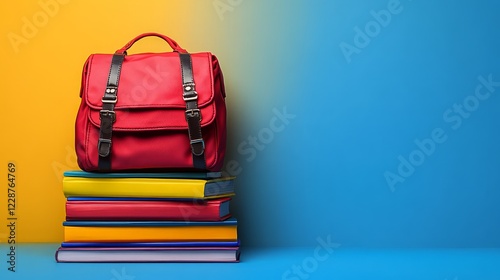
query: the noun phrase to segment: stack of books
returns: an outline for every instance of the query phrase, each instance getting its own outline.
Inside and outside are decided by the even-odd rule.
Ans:
[[[234,177],[221,177],[221,172],[197,173],[92,173],[81,171],[69,171],[64,173],[63,190],[66,197],[66,220],[64,224],[64,241],[56,253],[56,261],[62,262],[239,262],[239,245],[236,219],[232,218],[229,208],[229,204],[234,193]]]

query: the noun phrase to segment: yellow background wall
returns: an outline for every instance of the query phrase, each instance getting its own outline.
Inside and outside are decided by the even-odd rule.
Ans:
[[[173,38],[184,48],[191,52],[208,51],[209,45],[213,43],[207,31],[222,23],[212,1],[182,1],[148,0],[143,1],[57,0],[23,1],[0,1],[0,123],[1,131],[0,178],[7,178],[7,164],[12,161],[16,164],[16,192],[17,242],[61,242],[63,233],[61,224],[64,219],[64,197],[62,193],[62,172],[69,169],[78,169],[73,146],[74,138],[74,122],[80,101],[79,94],[81,73],[84,61],[92,53],[112,53],[138,34],[145,32],[160,32]],[[0,186],[0,243],[7,241],[7,189],[8,183],[6,179]],[[148,51],[170,51],[168,45],[159,39],[151,38],[134,45],[129,53]]]

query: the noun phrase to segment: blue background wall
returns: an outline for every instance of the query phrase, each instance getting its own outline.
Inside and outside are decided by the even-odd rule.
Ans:
[[[213,38],[224,38],[225,43],[214,42],[213,52],[219,56],[226,78],[230,116],[230,142],[227,172],[238,176],[238,189],[233,210],[241,221],[240,232],[245,246],[290,246],[315,245],[317,238],[329,236],[344,247],[475,247],[500,246],[499,127],[500,83],[499,4],[495,1],[320,1],[242,1],[230,11],[224,12]],[[285,122],[275,121],[277,111],[282,111],[291,115]],[[480,77],[491,83],[486,87]],[[252,144],[251,136],[259,140]]]
[[[0,246],[5,279],[31,279],[35,278],[71,279],[155,279],[168,277],[174,279],[445,279],[498,279],[499,252],[485,247],[500,247],[500,146],[500,110],[500,40],[498,36],[500,1],[363,0],[244,0],[122,1],[116,6],[114,2],[82,0],[37,0],[33,1],[2,2],[0,54],[3,64],[0,86],[0,125],[2,129],[0,163],[15,160],[18,164],[18,242],[52,242],[46,245],[18,244],[16,275],[7,270],[8,245]],[[83,63],[90,53],[111,53],[138,34],[154,30],[170,36],[190,52],[211,51],[218,56],[225,76],[229,114],[229,144],[224,173],[237,176],[238,191],[232,209],[239,220],[239,232],[243,247],[241,264],[58,264],[52,256],[62,240],[65,198],[62,193],[62,171],[77,168],[73,147],[74,118],[80,101],[78,94]],[[158,39],[136,44],[131,52],[165,51],[165,44]],[[11,33],[24,35],[24,41],[17,46],[8,39]],[[476,250],[438,250],[430,248],[483,247]],[[35,32],[24,30],[28,21],[39,22]],[[0,208],[4,209],[8,194],[0,192]],[[8,228],[2,225],[0,242],[6,242]],[[57,11],[43,17],[49,2]],[[1,210],[0,220],[6,221],[7,211]],[[408,251],[391,248],[418,248]]]
[[[496,1],[354,0],[307,1],[291,0],[233,0],[124,2],[117,6],[101,1],[44,0],[4,5],[0,34],[5,34],[0,43],[3,65],[0,100],[0,125],[6,129],[1,139],[0,162],[17,161],[19,170],[19,242],[62,242],[65,198],[62,193],[62,171],[77,168],[73,147],[74,118],[80,101],[78,94],[83,63],[90,53],[111,53],[139,33],[156,31],[170,36],[190,52],[211,51],[218,56],[225,76],[229,114],[229,143],[225,172],[237,176],[238,189],[233,209],[240,222],[240,234],[243,246],[316,246],[319,238],[330,238],[345,247],[500,247],[499,129],[500,111],[500,40],[498,35],[500,3]],[[134,46],[132,53],[168,49],[162,40],[149,39]],[[25,36],[16,45],[10,36],[15,33]],[[0,230],[0,242],[7,242],[6,228]],[[0,193],[0,201],[7,202],[7,193]],[[0,212],[0,219],[6,220],[6,212]],[[36,137],[32,135],[50,135],[54,137]]]

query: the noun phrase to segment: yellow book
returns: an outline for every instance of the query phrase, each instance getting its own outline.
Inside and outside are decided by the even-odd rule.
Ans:
[[[229,220],[217,222],[165,222],[161,221],[157,222],[116,222],[112,221],[108,222],[104,221],[68,221],[64,222],[64,242],[156,242],[179,241],[237,241],[237,223],[235,219],[229,219]]]
[[[166,178],[95,178],[73,177],[63,177],[63,192],[66,197],[136,197],[159,198],[193,198],[200,199],[222,197],[234,195],[234,177],[226,177],[214,179],[188,179]]]

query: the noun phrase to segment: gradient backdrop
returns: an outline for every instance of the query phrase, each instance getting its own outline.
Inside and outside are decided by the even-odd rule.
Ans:
[[[112,53],[138,34],[153,31],[169,35],[190,52],[210,51],[217,55],[225,75],[229,116],[229,144],[225,172],[239,176],[233,210],[240,223],[240,234],[243,246],[315,246],[318,238],[328,237],[345,247],[500,247],[500,132],[500,38],[496,32],[500,24],[497,1],[413,1],[409,0],[343,1],[226,0],[204,1],[111,1],[42,0],[38,1],[3,1],[0,5],[0,74],[0,125],[2,129],[0,173],[7,174],[7,162],[14,161],[18,167],[16,208],[18,242],[61,242],[64,201],[61,183],[63,170],[77,168],[73,145],[74,120],[80,100],[78,94],[83,63],[90,53]],[[129,52],[166,51],[168,46],[157,38],[138,42]],[[0,193],[0,221],[6,221],[7,185],[2,183]],[[0,226],[0,243],[7,240],[7,227]]]

